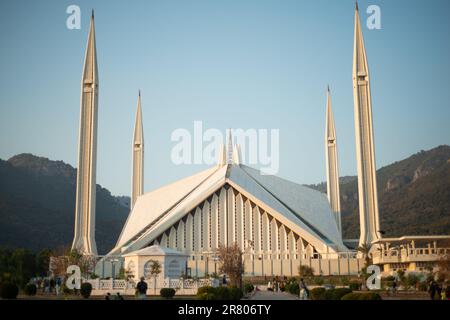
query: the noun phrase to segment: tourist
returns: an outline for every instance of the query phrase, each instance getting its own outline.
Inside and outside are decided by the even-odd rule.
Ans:
[[[49,293],[49,281],[48,279],[44,279],[43,286],[43,293]]]
[[[123,296],[118,292],[117,292],[116,296],[116,300],[124,300]]]
[[[300,291],[299,289],[300,299],[303,300],[307,300],[309,295],[309,291],[307,287],[306,283],[305,283],[303,278],[300,279],[299,287]]]
[[[111,296],[109,292],[108,292],[105,297],[105,300],[111,300]]]
[[[60,277],[57,277],[55,283],[55,288],[56,296],[59,296],[60,295],[61,281]]]
[[[140,300],[144,300],[148,297],[146,297],[147,287],[147,283],[143,280],[146,278],[142,277],[141,276],[141,280],[137,285],[138,299]]]
[[[435,299],[435,295],[437,290],[437,283],[433,280],[431,281],[430,282],[428,292],[429,292],[431,300],[434,300]]]
[[[53,288],[55,288],[55,281],[53,277],[52,277],[49,282],[49,292],[52,293],[53,293]]]
[[[438,295],[438,299],[441,300],[442,287],[443,286],[437,283],[436,286],[436,291]]]
[[[397,288],[397,280],[394,278],[392,285],[392,295],[395,295]]]
[[[269,281],[267,286],[267,290],[269,291],[273,291],[272,286],[272,284],[270,280]]]
[[[222,280],[222,285],[225,286],[227,285],[226,273],[225,275],[224,273]]]

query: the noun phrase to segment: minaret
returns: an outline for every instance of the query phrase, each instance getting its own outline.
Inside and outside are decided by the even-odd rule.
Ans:
[[[381,238],[379,224],[379,217],[376,176],[374,144],[372,121],[372,111],[370,85],[369,71],[363,37],[358,10],[358,6],[356,3],[355,18],[354,43],[353,72],[354,110],[358,180],[359,207],[360,219],[360,245],[366,244],[369,245],[376,240]]]
[[[97,250],[95,240],[95,220],[96,198],[96,167],[97,133],[98,95],[98,74],[96,50],[94,24],[94,14],[92,13],[90,24],[90,28],[85,55],[82,78],[81,87],[80,122],[77,180],[76,199],[75,228],[74,240],[72,245],[72,249],[76,249],[81,253],[87,255],[97,255]]]
[[[132,165],[132,181],[131,204],[131,209],[132,209],[138,197],[143,194],[143,188],[144,166],[144,141],[142,120],[141,99],[141,95],[139,90],[138,103],[135,124],[133,140]]]
[[[228,131],[228,139],[227,144],[228,142],[227,151],[227,164],[232,164],[233,162],[233,142],[232,135],[232,131],[231,127]]]
[[[331,107],[331,94],[328,86],[327,93],[326,125],[325,138],[326,169],[327,179],[327,194],[330,205],[336,220],[337,228],[342,234],[341,223],[340,193],[339,184],[339,175],[338,166],[337,147],[336,132],[334,123],[334,119]]]

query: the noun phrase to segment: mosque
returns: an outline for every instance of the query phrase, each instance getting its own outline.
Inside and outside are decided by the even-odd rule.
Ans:
[[[217,248],[221,245],[227,246],[235,243],[243,250],[245,274],[251,276],[271,275],[290,276],[297,275],[299,266],[308,265],[317,274],[328,275],[359,274],[365,259],[354,249],[359,245],[371,245],[374,262],[382,266],[385,273],[402,269],[415,272],[438,260],[448,249],[439,248],[437,242],[450,238],[446,236],[409,237],[383,239],[380,232],[373,132],[370,77],[359,14],[356,6],[355,15],[353,67],[353,85],[360,224],[360,240],[343,240],[341,226],[337,140],[331,103],[331,92],[327,90],[326,123],[324,142],[326,161],[327,195],[296,183],[274,176],[266,175],[242,163],[239,145],[234,145],[230,135],[227,148],[223,147],[215,166],[150,192],[143,191],[144,163],[144,139],[141,104],[141,95],[139,94],[132,148],[132,175],[131,210],[115,247],[97,263],[96,273],[103,277],[117,274],[121,267],[139,277],[146,274],[151,253],[166,257],[161,261],[168,266],[181,264],[180,273],[201,277],[218,271]],[[74,240],[72,247],[87,255],[97,256],[95,241],[95,207],[97,124],[99,81],[95,40],[94,18],[92,13],[82,77],[79,149]],[[425,247],[417,248],[414,244],[425,241]],[[131,261],[129,257],[139,257],[139,262]]]

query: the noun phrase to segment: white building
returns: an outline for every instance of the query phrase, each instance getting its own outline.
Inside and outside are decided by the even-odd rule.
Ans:
[[[156,262],[160,264],[161,268],[158,277],[169,278],[171,279],[178,278],[185,273],[187,260],[187,255],[183,254],[176,250],[171,249],[155,245],[123,255],[124,261],[124,268],[128,276],[131,276],[136,282],[142,277],[149,279],[153,276],[151,273],[153,263]]]

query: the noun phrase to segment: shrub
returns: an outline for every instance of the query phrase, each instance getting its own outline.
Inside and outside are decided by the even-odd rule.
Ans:
[[[349,293],[345,295],[340,299],[343,300],[382,300],[380,295],[377,293],[372,292],[366,293],[356,293],[352,292],[354,293]]]
[[[299,293],[299,285],[296,280],[292,280],[286,284],[285,287],[285,291],[290,293],[294,295],[298,295]]]
[[[160,295],[165,298],[167,299],[172,298],[175,294],[175,289],[171,288],[162,288],[160,291]]]
[[[326,292],[326,296],[327,300],[341,300],[342,297],[352,292],[352,290],[348,288],[335,288],[337,289],[329,290]]]
[[[197,292],[197,299],[202,300],[229,300],[232,298],[231,295],[231,291],[229,288],[225,287],[216,287],[216,288],[209,286],[203,286],[205,287],[200,287]]]
[[[90,283],[86,282],[84,283],[82,283],[80,289],[80,293],[83,298],[88,299],[90,297],[92,290],[92,285]]]
[[[305,265],[301,265],[300,267],[299,265],[298,271],[300,276],[305,277],[313,276],[314,275],[314,271],[313,268],[310,267]]]
[[[420,282],[418,288],[418,290],[423,292],[427,291],[428,287],[426,283],[424,282]]]
[[[408,274],[408,276],[406,278],[406,284],[408,288],[411,287],[415,288],[420,281],[419,277],[417,275],[413,274]]]
[[[313,280],[314,284],[318,285],[320,286],[324,284],[324,279],[321,277],[314,277]]]
[[[249,283],[245,283],[244,286],[244,292],[247,294],[253,292],[254,288],[253,284]]]
[[[31,284],[27,284],[24,289],[25,294],[29,296],[33,296],[36,295],[37,291],[37,288],[35,284],[33,284],[29,283]]]
[[[370,293],[361,293],[361,299],[359,300],[382,300],[381,296],[377,293],[373,292],[368,292]]]
[[[197,296],[202,294],[207,293],[214,289],[213,287],[209,286],[201,286],[203,287],[199,287],[197,291]]]
[[[322,287],[318,287],[310,290],[310,298],[313,300],[325,300],[325,297],[326,289]]]
[[[4,284],[3,282],[0,288],[0,297],[3,299],[16,299],[19,291],[19,288],[14,284],[9,282],[5,282]]]
[[[229,290],[229,295],[231,300],[238,300],[242,299],[243,295],[243,293],[241,289],[237,287],[231,287]]]
[[[199,300],[209,300],[208,297],[208,293],[204,292],[204,293],[197,294],[196,299]]]
[[[340,299],[342,300],[361,300],[359,299],[361,294],[359,293],[351,292],[353,293],[349,293],[345,295]]]
[[[61,292],[62,291],[64,295],[70,295],[74,293],[74,291],[70,289],[64,284],[62,284],[61,288]]]
[[[360,288],[360,284],[357,282],[351,282],[349,285],[349,289],[351,289],[353,291],[359,290]]]
[[[231,298],[231,293],[229,288],[222,286],[220,287],[214,288],[213,295],[214,295],[216,300],[230,300]]]

